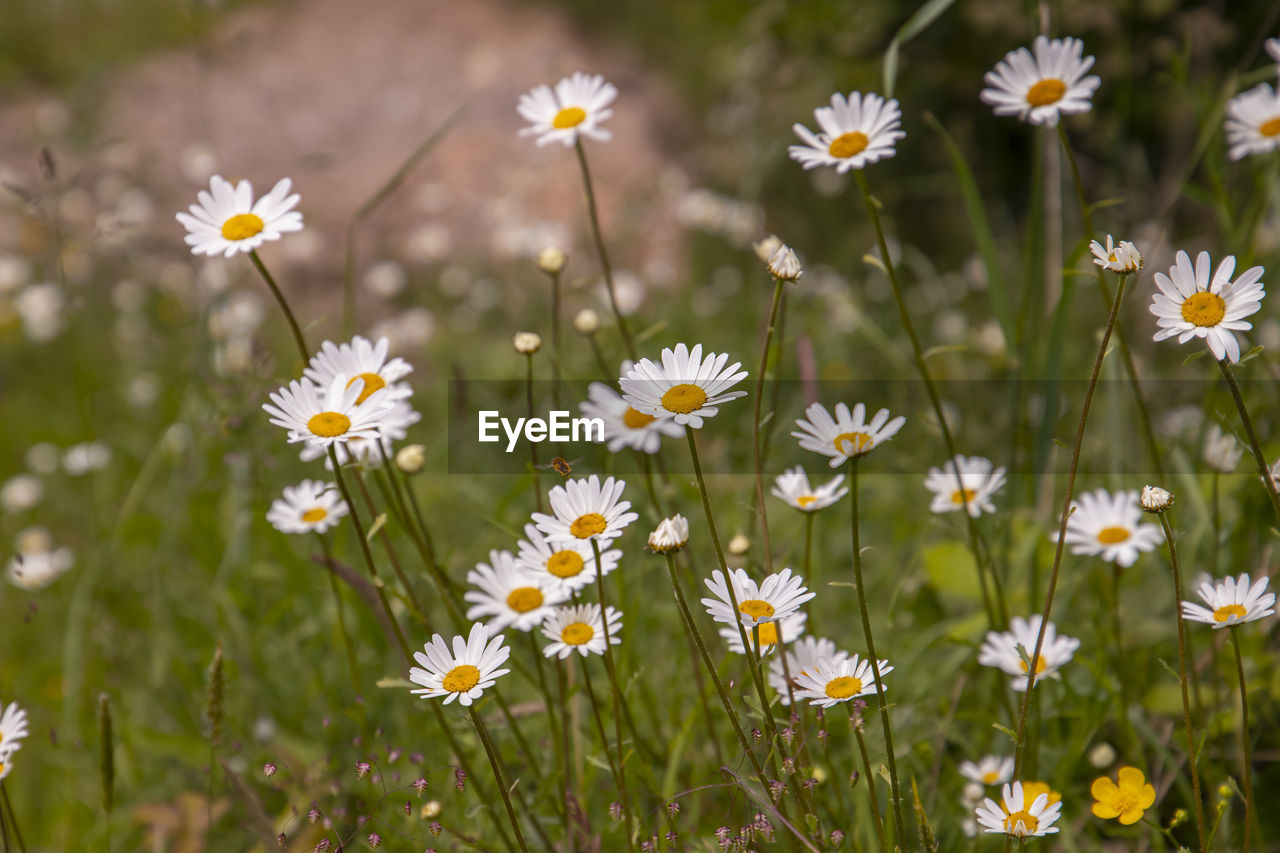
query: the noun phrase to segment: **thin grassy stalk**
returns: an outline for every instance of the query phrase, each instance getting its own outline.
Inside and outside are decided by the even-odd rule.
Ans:
[[[811,576],[811,562],[813,531],[814,521],[816,513],[805,513],[805,530],[804,551],[803,566],[804,576],[807,578]]]
[[[8,823],[6,828],[12,830],[19,853],[26,853],[27,849],[18,825],[17,818],[10,799],[7,788],[0,780],[0,796],[3,800],[3,809],[0,809],[0,817],[6,810],[8,814]],[[8,836],[6,831],[4,835],[5,849],[8,850]]]
[[[572,731],[567,730],[562,726],[563,737],[558,758],[561,768],[559,799],[563,807],[564,853],[573,853],[575,842],[568,799],[572,790],[581,790],[581,774],[577,774],[577,784],[572,784],[574,766],[571,757],[571,733],[573,741],[577,742],[580,737],[578,728],[577,699],[569,697],[566,675],[567,666],[555,665],[558,699],[563,712],[569,714],[572,724]]]
[[[756,507],[762,540],[765,568],[768,573],[773,574],[773,561],[763,481],[764,456],[762,448],[761,417],[770,344],[774,332],[775,324],[786,281],[775,277],[772,302],[761,353],[756,392],[753,403],[753,427],[752,431],[755,493]]]
[[[657,759],[657,752],[642,739],[631,715],[627,703],[623,701],[621,686],[616,673],[616,667],[609,632],[603,575],[601,571],[599,546],[596,538],[591,539],[596,569],[596,585],[601,611],[605,644],[604,658],[607,672],[610,683],[615,723],[618,728],[617,739],[619,756],[621,765],[623,745],[621,728],[624,723],[631,735],[636,748],[648,757]]]
[[[0,803],[0,849],[5,853],[11,853],[11,849],[6,812],[6,810]],[[0,789],[3,789],[3,782],[0,780]]]
[[[402,565],[384,523],[377,532],[392,567],[404,590],[411,608],[421,624],[429,631],[434,630],[424,608]],[[378,518],[377,509],[359,468],[353,466],[352,471],[357,486],[361,494],[371,518]]]
[[[303,333],[292,311],[275,281],[261,260],[256,250],[251,250],[249,254],[250,259],[266,283],[287,321],[304,365],[308,363],[311,357],[311,352],[308,347]]]
[[[855,737],[861,761],[873,819],[873,825],[875,829],[881,853],[887,853],[888,849],[884,826],[884,821],[879,808],[878,795],[875,789],[876,779],[872,769],[868,752],[860,728],[861,720],[855,719],[855,714],[851,703],[846,703],[850,718],[850,725]]]
[[[1226,360],[1218,360],[1218,364],[1226,381],[1241,418],[1257,468],[1266,489],[1276,517],[1280,521],[1280,498],[1275,480],[1270,474],[1268,464],[1233,372]]]
[[[469,706],[468,711],[470,719],[482,742],[498,787],[512,828],[521,851],[528,853],[528,848],[513,807],[502,767],[483,722],[473,707]]]
[[[581,138],[577,137],[575,141],[575,149],[583,180],[593,238],[602,269],[611,308],[614,313],[617,325],[628,353],[632,360],[639,360],[633,339],[618,305],[611,266],[600,226],[596,201],[590,172]]]
[[[633,816],[630,804],[629,792],[626,787],[624,774],[621,764],[621,755],[615,755],[610,743],[597,700],[585,656],[578,655],[580,667],[584,678],[584,684],[596,726],[602,745],[624,812],[626,823],[625,834],[629,850],[634,850],[633,827]],[[619,752],[621,748],[620,741],[618,746]],[[607,624],[607,619],[602,618]]]
[[[530,468],[536,508],[539,513],[543,512],[543,493],[540,478],[540,469],[537,451],[537,442],[529,440],[530,456]],[[534,418],[534,394],[533,390],[534,382],[533,353],[526,353],[526,402],[527,416],[530,420]]]
[[[561,365],[561,341],[560,328],[561,302],[560,271],[548,273],[550,282],[551,300],[550,311],[551,343],[551,350],[552,374],[555,381],[554,392],[555,403],[559,406],[561,393],[560,382],[562,378]]]
[[[362,731],[367,728],[367,716],[360,686],[359,671],[355,652],[347,626],[337,578],[333,571],[325,570],[332,590],[339,632],[347,663],[353,694],[353,699],[360,709]],[[323,534],[317,533],[325,563],[330,564],[333,559],[328,538]]]
[[[1246,799],[1246,810],[1244,820],[1243,853],[1248,853],[1251,849],[1251,834],[1254,817],[1254,800],[1252,780],[1252,751],[1247,689],[1238,635],[1238,624],[1228,628],[1233,648],[1236,665],[1242,716],[1241,739],[1243,762],[1243,786]]]

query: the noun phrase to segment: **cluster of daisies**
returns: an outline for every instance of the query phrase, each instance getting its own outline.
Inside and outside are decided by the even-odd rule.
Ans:
[[[13,770],[13,756],[21,748],[23,739],[28,735],[27,713],[15,702],[5,705],[0,701],[0,780],[6,778]]]

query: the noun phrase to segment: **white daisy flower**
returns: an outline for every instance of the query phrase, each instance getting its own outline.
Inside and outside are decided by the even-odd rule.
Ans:
[[[662,419],[673,419],[677,425],[701,428],[704,419],[715,416],[719,405],[746,395],[746,391],[727,391],[749,375],[746,371],[739,371],[740,362],[726,367],[728,354],[709,353],[703,359],[701,343],[689,350],[683,342],[674,349],[666,348],[662,351],[660,365],[646,358],[626,372],[619,381],[624,400],[638,411]]]
[[[543,650],[546,657],[566,658],[575,651],[585,657],[591,654],[603,655],[605,651],[605,626],[601,618],[601,610],[599,604],[583,604],[563,607],[553,611],[547,618],[542,627],[543,634],[552,641]],[[607,609],[609,646],[621,644],[619,635],[622,625],[622,614],[610,605]]]
[[[568,481],[551,489],[548,499],[554,515],[534,513],[531,518],[552,544],[596,539],[602,548],[619,536],[625,527],[638,518],[638,514],[629,511],[631,503],[620,499],[626,483],[609,476],[602,485],[597,476],[593,474],[589,478]]]
[[[267,241],[279,240],[284,233],[302,230],[302,213],[293,210],[301,196],[290,193],[291,179],[283,178],[264,196],[254,203],[252,187],[246,179],[234,186],[216,174],[211,180],[210,190],[198,192],[199,205],[190,205],[189,213],[178,212],[175,217],[188,231],[185,240],[194,254],[211,256],[219,254],[230,257],[238,252],[251,252]]]
[[[1042,836],[1059,832],[1059,828],[1053,825],[1060,815],[1061,801],[1049,805],[1049,794],[1041,793],[1030,803],[1025,803],[1022,782],[1003,785],[1001,804],[988,798],[976,809],[976,817],[987,833],[1001,833],[1021,838]]]
[[[1238,95],[1229,102],[1226,109],[1225,131],[1231,160],[1239,160],[1247,156],[1266,153],[1280,147],[1280,94],[1267,83],[1260,83],[1253,88]]]
[[[1013,757],[988,755],[981,758],[978,762],[968,761],[960,762],[959,771],[965,778],[982,785],[991,785],[1004,784],[1012,778],[1015,763]]]
[[[1105,248],[1098,240],[1092,240],[1090,244],[1091,251],[1094,256],[1094,263],[1105,270],[1125,274],[1137,272],[1141,269],[1144,263],[1144,258],[1134,244],[1129,241],[1122,241],[1118,246],[1114,244],[1112,236],[1107,235]]]
[[[843,474],[816,488],[812,487],[802,467],[797,466],[778,476],[772,489],[772,494],[802,512],[815,512],[835,503],[849,491],[841,485],[845,479]]]
[[[590,542],[586,540],[567,539],[553,545],[535,525],[527,524],[524,529],[527,539],[518,541],[517,562],[528,575],[565,597],[595,581],[597,571],[594,554]],[[600,570],[606,576],[616,568],[622,556],[621,549],[602,549],[600,555]]]
[[[508,673],[508,669],[500,668],[510,655],[510,648],[504,645],[503,635],[493,635],[482,623],[474,623],[467,638],[457,635],[452,638],[452,650],[441,635],[434,634],[431,641],[426,644],[423,652],[414,652],[414,658],[421,667],[411,667],[409,681],[422,686],[409,692],[428,698],[444,697],[444,705],[457,700],[464,706],[469,706],[494,684],[497,678]]]
[[[339,375],[324,392],[308,379],[290,381],[289,385],[270,394],[271,403],[262,405],[271,417],[270,422],[287,430],[289,443],[304,441],[322,448],[338,443],[345,443],[355,438],[378,439],[381,421],[390,405],[381,392],[376,392],[360,405],[355,403],[362,390],[362,383],[348,384],[346,376]]]
[[[659,419],[653,415],[641,412],[632,406],[616,391],[604,383],[594,382],[588,386],[589,399],[578,405],[584,416],[600,418],[604,424],[603,439],[610,453],[617,453],[627,446],[648,454],[656,453],[660,447],[663,436],[678,438],[683,436],[683,428],[673,420],[668,418]],[[629,360],[622,363],[622,374],[626,375],[633,365]]]
[[[789,155],[807,170],[823,166],[835,166],[840,174],[894,156],[896,142],[906,136],[900,128],[901,113],[898,102],[873,93],[862,94],[854,90],[847,98],[839,93],[832,94],[830,107],[819,107],[813,112],[820,131],[815,134],[802,123],[793,124],[793,131],[805,144],[788,146]]]
[[[3,711],[0,715],[0,754],[10,754],[22,747],[21,741],[28,735],[28,720],[26,712],[18,706],[17,702],[11,702],[8,706],[0,705]]]
[[[44,528],[34,527],[23,531],[18,535],[15,545],[15,554],[8,566],[9,581],[19,588],[29,591],[36,591],[47,587],[74,565],[74,553],[66,547],[55,547],[52,536]]]
[[[1236,469],[1245,449],[1232,433],[1223,430],[1217,423],[1210,423],[1206,432],[1202,455],[1205,462],[1212,468],[1221,473],[1230,474]]]
[[[379,442],[388,459],[394,454],[394,443],[407,437],[409,427],[419,422],[422,416],[405,399],[391,400],[389,406],[379,418],[379,436],[376,440],[353,436],[349,441],[334,444],[340,465],[344,466],[353,462],[375,466],[381,465],[383,456],[377,450]],[[303,446],[299,453],[300,459],[306,463],[324,457],[326,469],[332,469],[332,461],[328,458],[327,447],[308,443]]]
[[[1034,653],[1042,620],[1041,614],[1035,614],[1027,620],[1014,616],[1010,621],[1010,632],[989,631],[980,649],[978,663],[1000,669],[1014,677],[1012,684],[1013,690],[1026,691],[1028,667],[1017,647],[1022,646],[1027,660],[1031,659]],[[1054,625],[1051,621],[1047,626],[1041,653],[1035,665],[1036,682],[1049,678],[1059,678],[1058,669],[1069,661],[1080,645],[1080,640],[1065,636],[1058,636]]]
[[[1251,578],[1247,572],[1235,577],[1229,577],[1215,584],[1206,580],[1200,583],[1197,593],[1209,608],[1187,601],[1182,602],[1183,618],[1212,625],[1216,630],[1247,622],[1255,621],[1274,614],[1276,595],[1272,593],[1265,593],[1270,579],[1265,575],[1251,585]]]
[[[611,133],[599,126],[614,113],[608,107],[618,95],[617,89],[600,75],[590,75],[576,71],[572,76],[561,79],[553,88],[543,84],[520,96],[516,111],[531,125],[518,131],[520,136],[537,136],[536,144],[540,146],[559,141],[566,146],[573,146],[581,135],[603,142],[611,140]]]
[[[706,585],[716,597],[700,599],[702,604],[715,621],[732,626],[740,622],[749,629],[760,623],[783,619],[795,612],[801,605],[815,597],[816,593],[808,591],[800,577],[792,574],[788,567],[779,572],[768,576],[758,585],[743,569],[730,569],[729,574],[737,607],[735,611],[723,573],[718,569],[714,570],[711,578],[705,580]]]
[[[794,693],[796,700],[809,699],[813,705],[825,708],[862,696],[878,693],[870,660],[860,660],[857,654],[835,660],[827,658],[819,659],[814,666],[794,676],[798,689]],[[879,660],[878,665],[883,688],[887,690],[887,685],[883,685],[883,677],[895,669],[885,660]]]
[[[1233,331],[1251,329],[1253,324],[1243,319],[1258,311],[1265,292],[1261,279],[1265,269],[1256,265],[1231,282],[1236,263],[1234,256],[1227,255],[1210,278],[1210,255],[1206,252],[1199,253],[1194,269],[1187,253],[1180,250],[1168,275],[1156,272],[1154,279],[1160,292],[1154,294],[1150,310],[1157,318],[1158,330],[1153,339],[1157,341],[1176,336],[1181,344],[1195,337],[1203,338],[1216,359],[1240,360],[1240,345]]]
[[[282,533],[299,534],[313,532],[322,533],[337,525],[342,517],[347,516],[348,508],[335,486],[331,483],[307,479],[296,485],[284,488],[282,497],[275,500],[266,515],[266,520]]]
[[[980,95],[981,101],[993,105],[996,115],[1014,115],[1032,124],[1056,126],[1061,115],[1084,113],[1091,109],[1090,99],[1101,82],[1097,76],[1084,76],[1094,62],[1094,57],[1083,57],[1083,42],[1073,38],[1051,40],[1042,35],[1033,40],[1032,52],[1023,47],[1010,52],[983,78],[990,88],[983,89]]]
[[[384,336],[374,343],[357,334],[350,343],[338,345],[326,340],[316,355],[312,357],[302,374],[320,388],[328,388],[339,374],[347,377],[348,384],[364,382],[356,404],[362,404],[374,393],[385,388],[389,400],[401,400],[412,395],[412,387],[402,381],[413,369],[409,363],[398,357],[387,360],[391,340]]]
[[[793,690],[797,689],[796,679],[802,673],[814,671],[819,660],[825,659],[835,662],[849,657],[848,653],[838,650],[835,643],[829,639],[804,636],[792,644],[784,632],[784,642],[788,643],[784,655],[777,657],[770,663],[768,675],[769,684],[776,690],[783,705],[790,705],[787,675],[788,671],[791,678],[790,686]]]
[[[1005,467],[995,467],[990,460],[982,457],[957,455],[954,459],[940,467],[930,467],[924,486],[935,494],[929,510],[934,513],[944,513],[965,508],[970,515],[976,518],[985,512],[990,513],[996,510],[991,498],[1005,483]],[[958,485],[956,477],[957,468],[961,477]]]
[[[807,614],[798,610],[783,619],[760,623],[754,628],[746,631],[750,647],[754,650],[759,642],[761,647],[761,654],[769,654],[779,642],[779,633],[783,644],[789,644],[798,640],[803,634],[807,621]],[[743,644],[740,633],[736,626],[727,626],[719,629],[720,636],[726,643],[730,651],[736,654],[746,654],[746,648]]]
[[[462,598],[474,605],[467,610],[466,617],[471,620],[485,620],[486,627],[493,633],[511,627],[527,633],[545,620],[555,607],[568,597],[551,584],[524,571],[510,552],[491,550],[489,563],[479,562],[466,576],[467,583],[478,588],[466,592]]]
[[[813,403],[805,411],[808,420],[798,419],[795,423],[801,429],[790,434],[798,440],[800,447],[832,458],[829,467],[838,467],[853,457],[865,455],[895,435],[905,423],[904,415],[890,419],[888,410],[883,408],[877,411],[869,423],[865,420],[866,408],[862,403],[855,404],[852,410],[844,403],[836,404],[834,419],[821,403]]]
[[[1140,553],[1153,550],[1163,542],[1163,535],[1159,526],[1142,522],[1142,511],[1137,490],[1125,490],[1113,494],[1099,487],[1095,492],[1081,494],[1068,518],[1065,539],[1073,554],[1101,557],[1122,567],[1129,567],[1136,561]],[[1057,530],[1050,533],[1050,540],[1057,542]]]

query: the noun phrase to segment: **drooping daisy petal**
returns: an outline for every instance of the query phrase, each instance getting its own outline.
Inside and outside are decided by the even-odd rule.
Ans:
[[[837,403],[834,418],[821,403],[813,403],[806,410],[807,419],[799,419],[795,422],[800,431],[791,432],[802,448],[830,457],[830,467],[838,467],[853,457],[865,455],[895,435],[905,423],[904,415],[890,419],[888,409],[879,409],[869,422],[865,419],[866,409],[863,403],[856,403],[851,410],[846,403]]]
[[[336,525],[349,511],[334,484],[308,479],[294,486],[286,487],[283,491],[282,497],[275,500],[266,515],[266,519],[280,532],[294,534],[313,532],[322,533]]]
[[[835,166],[838,172],[843,173],[894,156],[897,141],[906,136],[900,127],[901,114],[898,102],[873,93],[863,94],[854,90],[846,97],[838,92],[831,96],[831,105],[817,108],[814,114],[821,131],[815,133],[803,124],[797,123],[792,128],[804,144],[788,146],[789,155],[807,170],[823,166]]]
[[[1184,618],[1212,625],[1216,630],[1261,619],[1274,614],[1275,594],[1266,592],[1270,579],[1265,575],[1253,583],[1248,573],[1243,573],[1236,577],[1228,577],[1217,583],[1203,581],[1196,592],[1208,608],[1183,600],[1182,605]]]
[[[840,475],[819,487],[811,487],[806,473],[799,465],[778,476],[772,489],[772,494],[802,512],[812,513],[832,505],[848,492],[847,487],[843,487],[844,475]]]
[[[1031,124],[1056,126],[1061,115],[1082,113],[1091,110],[1091,98],[1101,82],[1097,76],[1085,76],[1095,61],[1092,56],[1083,57],[1083,42],[1073,38],[1051,40],[1042,35],[1033,40],[1034,55],[1024,47],[1010,52],[983,78],[989,87],[982,90],[980,97],[983,102],[992,105],[997,115],[1014,115]]]
[[[972,517],[978,517],[984,512],[990,513],[996,510],[991,498],[1005,484],[1005,467],[995,467],[987,458],[958,456],[940,468],[930,467],[924,486],[935,494],[929,510],[934,513],[942,513],[965,509]]]
[[[1040,614],[1035,614],[1029,620],[1014,616],[1010,621],[1010,630],[1006,632],[989,631],[980,649],[978,663],[997,668],[1013,676],[1012,686],[1015,691],[1026,691],[1029,667],[1017,648],[1023,647],[1027,661],[1033,658],[1042,620]],[[1058,670],[1069,661],[1080,645],[1080,640],[1065,636],[1058,636],[1054,625],[1051,621],[1046,627],[1044,641],[1035,668],[1036,682],[1049,678],[1059,678]]]
[[[1091,251],[1094,256],[1094,263],[1103,269],[1113,272],[1127,274],[1139,271],[1144,263],[1144,258],[1133,243],[1128,241],[1122,241],[1118,246],[1114,243],[1111,235],[1107,235],[1105,248],[1098,240],[1092,240],[1090,244]]]
[[[179,212],[175,217],[188,230],[185,239],[194,254],[231,256],[239,252],[249,253],[265,242],[279,240],[284,233],[302,230],[302,213],[293,210],[301,196],[289,193],[291,183],[289,178],[281,179],[269,193],[254,203],[252,188],[247,179],[234,186],[216,174],[211,180],[210,190],[198,192],[199,204],[190,206],[189,213]]]

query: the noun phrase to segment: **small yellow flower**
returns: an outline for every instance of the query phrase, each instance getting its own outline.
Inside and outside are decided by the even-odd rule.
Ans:
[[[1100,777],[1093,782],[1090,792],[1096,801],[1091,809],[1095,816],[1104,819],[1118,818],[1122,825],[1132,825],[1142,818],[1144,811],[1152,806],[1155,800],[1155,788],[1145,781],[1143,771],[1132,767],[1124,767],[1119,770],[1118,784],[1107,777]]]

